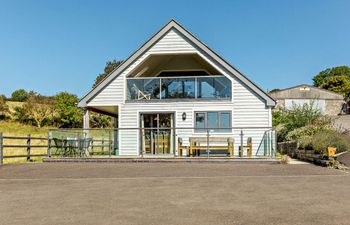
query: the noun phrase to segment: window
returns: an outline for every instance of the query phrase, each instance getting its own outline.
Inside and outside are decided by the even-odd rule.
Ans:
[[[209,112],[196,112],[195,115],[195,128],[199,130],[196,131],[199,131],[206,132],[205,128],[208,128],[217,132],[219,131],[222,132],[228,132],[232,131],[228,128],[231,128],[231,112],[225,111],[220,112],[216,111],[211,111]]]

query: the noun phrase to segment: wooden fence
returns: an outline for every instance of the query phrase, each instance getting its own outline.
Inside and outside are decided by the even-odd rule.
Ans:
[[[31,161],[33,157],[44,157],[59,156],[59,154],[52,152],[52,149],[57,148],[53,140],[50,136],[48,138],[38,137],[33,137],[29,134],[25,137],[4,136],[2,132],[0,132],[0,165],[4,164],[4,159],[15,158],[26,158],[26,161]],[[111,140],[102,138],[103,139],[91,139],[91,143],[89,147],[89,151],[90,155],[107,155],[111,156],[113,147],[112,148],[113,144]],[[14,149],[19,151],[22,150],[20,154],[16,154],[10,155],[6,154],[6,150],[10,149]],[[23,144],[9,144],[5,143],[5,140],[10,140],[19,142],[23,142]],[[36,154],[34,153],[39,150],[46,153]],[[40,144],[32,143],[40,141],[45,143]],[[25,150],[25,154],[23,154],[23,150]]]

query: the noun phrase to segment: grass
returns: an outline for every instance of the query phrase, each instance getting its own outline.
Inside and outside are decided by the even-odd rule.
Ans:
[[[36,137],[47,138],[48,134],[49,127],[38,128],[30,125],[26,125],[20,124],[16,122],[0,121],[0,132],[2,132],[3,136],[26,137],[29,133],[32,137]],[[25,155],[26,153],[26,148],[5,148],[3,152],[4,156]],[[26,145],[26,140],[14,140],[4,139],[4,145]],[[26,162],[26,158],[9,158],[4,160],[4,164],[11,163],[22,163]],[[48,150],[45,148],[40,148],[36,149],[31,149],[32,154],[45,154]],[[43,140],[32,140],[31,143],[33,145],[47,145],[47,141]],[[33,161],[41,161],[41,157],[33,157]]]
[[[8,121],[0,121],[0,132],[2,132],[3,136],[22,137],[27,137],[28,133],[33,137],[47,138],[50,127],[44,127],[40,128],[29,125],[24,125],[16,122]],[[102,130],[89,130],[89,136],[95,139],[105,139],[105,152],[108,151],[109,132]],[[77,138],[77,135],[81,135],[83,131],[76,130],[78,131],[53,131],[52,133],[53,137],[62,138]],[[27,154],[26,148],[10,148],[6,147],[3,152],[4,156],[25,155]],[[14,140],[4,139],[4,145],[27,145],[26,140]],[[23,157],[21,158],[8,158],[4,159],[4,164],[15,163],[25,163],[27,159]],[[47,154],[47,148],[31,148],[31,154]],[[48,145],[47,140],[31,140],[31,145]],[[100,154],[102,148],[98,147],[94,147],[94,154]],[[35,162],[41,162],[42,157],[30,157]],[[98,142],[97,145],[99,145],[102,143]],[[53,153],[56,149],[52,149]]]

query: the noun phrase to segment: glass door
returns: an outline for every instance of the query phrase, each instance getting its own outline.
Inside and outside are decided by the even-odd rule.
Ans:
[[[161,155],[174,154],[174,130],[170,128],[173,127],[174,121],[174,115],[171,113],[142,113],[140,119],[141,117],[141,148],[142,154]]]

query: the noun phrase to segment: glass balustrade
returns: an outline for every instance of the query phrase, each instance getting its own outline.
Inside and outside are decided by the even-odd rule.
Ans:
[[[227,78],[223,76],[198,76],[194,77],[173,77],[151,78],[127,78],[127,100],[141,100],[164,99],[231,99],[232,88],[231,81]]]

